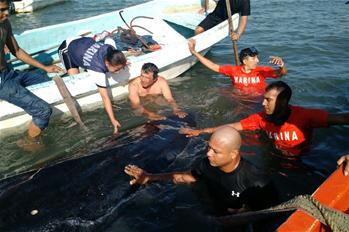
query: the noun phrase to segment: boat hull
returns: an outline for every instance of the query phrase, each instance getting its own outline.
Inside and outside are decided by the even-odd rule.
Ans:
[[[312,196],[324,205],[338,210],[347,214],[349,214],[349,176],[343,176],[343,164],[316,190]],[[287,232],[291,231],[304,232],[312,232],[331,231],[328,227],[322,224],[316,219],[303,212],[303,211],[298,210],[290,216],[287,221],[280,226],[277,231],[280,232]]]
[[[17,1],[13,2],[15,8],[15,12],[18,13],[29,13],[48,6],[56,4],[62,2],[66,1],[64,0],[24,0],[20,1]]]

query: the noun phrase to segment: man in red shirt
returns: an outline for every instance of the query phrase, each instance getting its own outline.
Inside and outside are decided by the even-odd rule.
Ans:
[[[281,81],[271,83],[265,90],[263,103],[264,111],[252,115],[238,122],[227,124],[239,131],[244,130],[263,130],[273,142],[276,148],[280,150],[283,154],[292,156],[299,155],[303,150],[308,148],[312,135],[313,128],[327,127],[333,125],[349,124],[349,113],[337,114],[330,114],[326,111],[318,109],[309,109],[297,106],[288,105],[292,94],[291,88],[285,83]],[[199,130],[195,130],[187,128],[181,128],[180,133],[185,134],[189,137],[198,135],[202,133],[213,133],[218,127],[213,128],[207,128]]]
[[[283,61],[282,58],[275,56],[271,56],[270,64],[271,63],[280,67],[276,69],[266,66],[257,66],[259,62],[258,55],[258,51],[253,47],[244,49],[240,51],[239,56],[240,61],[241,65],[237,66],[227,65],[222,66],[212,62],[199,53],[195,51],[196,41],[192,39],[188,41],[189,51],[205,66],[213,71],[220,73],[224,75],[230,76],[233,86],[241,91],[242,93],[249,94],[261,95],[266,87],[265,79],[269,77],[272,78],[278,78],[283,76],[287,74],[287,70]]]

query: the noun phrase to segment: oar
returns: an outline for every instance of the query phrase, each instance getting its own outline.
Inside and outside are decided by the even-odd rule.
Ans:
[[[61,45],[59,43],[58,45],[54,45],[45,49],[32,53],[28,54],[31,56],[37,55],[38,54],[47,52],[55,48],[57,48]],[[8,63],[11,63],[19,60],[17,59],[19,58],[15,58],[8,60],[7,64]],[[92,33],[91,31],[87,32],[84,33],[78,35],[80,36],[84,36],[88,35]]]
[[[72,116],[77,123],[85,130],[87,130],[87,128],[83,122],[82,121],[78,112],[76,108],[75,103],[70,93],[63,80],[60,76],[57,75],[53,77],[53,78],[60,93]]]
[[[228,17],[229,29],[229,36],[234,30],[234,28],[232,20],[231,8],[230,4],[230,0],[226,0],[226,5]],[[238,53],[237,41],[233,41],[235,40],[231,41],[233,42],[234,56],[234,58],[236,66],[240,65],[239,64]]]
[[[204,4],[203,5],[205,14],[207,14],[209,6],[209,0],[204,0]]]

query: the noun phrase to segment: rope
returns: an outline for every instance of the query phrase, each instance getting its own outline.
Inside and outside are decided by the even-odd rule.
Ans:
[[[299,209],[307,213],[311,216],[319,220],[322,224],[326,225],[334,232],[349,232],[349,215],[323,205],[318,201],[309,195],[302,195],[294,198],[288,201],[273,207],[266,209],[258,211],[247,212],[239,214],[215,218],[213,219],[218,223],[228,225],[236,225],[251,222],[257,221],[270,216],[272,214],[283,212],[291,211],[297,209]]]

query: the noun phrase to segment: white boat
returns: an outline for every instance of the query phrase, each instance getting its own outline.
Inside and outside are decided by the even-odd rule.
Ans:
[[[22,0],[20,1],[13,1],[14,9],[15,12],[18,13],[25,13],[32,12],[39,9],[52,5],[65,1],[66,0]]]
[[[228,36],[229,32],[228,20],[201,34],[194,36],[193,30],[206,16],[198,13],[201,7],[200,0],[178,0],[174,1],[162,0],[155,0],[146,3],[123,9],[123,15],[127,23],[135,17],[140,16],[154,17],[152,19],[140,18],[136,19],[134,24],[144,27],[153,32],[152,37],[162,46],[160,50],[142,55],[127,57],[130,64],[126,69],[115,75],[108,78],[113,99],[126,95],[128,81],[139,76],[142,65],[146,62],[154,62],[160,69],[160,74],[166,78],[171,79],[180,75],[194,65],[197,60],[190,52],[188,48],[187,39],[192,37],[197,40],[196,50],[205,54],[211,46]],[[119,16],[119,10],[109,13],[81,20],[26,31],[16,37],[21,47],[28,52],[31,53],[58,45],[67,38],[88,31],[94,34],[106,30],[111,31],[119,26],[127,28]],[[64,77],[63,80],[82,111],[86,111],[102,106],[100,96],[92,78],[84,72],[77,75]],[[31,120],[31,116],[26,113],[20,108],[4,101],[0,101],[0,136],[26,130],[25,124]],[[64,103],[54,81],[51,81],[27,87],[29,90],[53,106],[53,117],[69,113],[68,109]],[[57,48],[38,54],[37,59],[43,62],[58,60]],[[12,63],[14,68],[20,70],[29,67],[18,61]],[[135,27],[136,32],[140,35],[150,34],[142,28]],[[238,25],[239,15],[232,15],[234,28]]]

